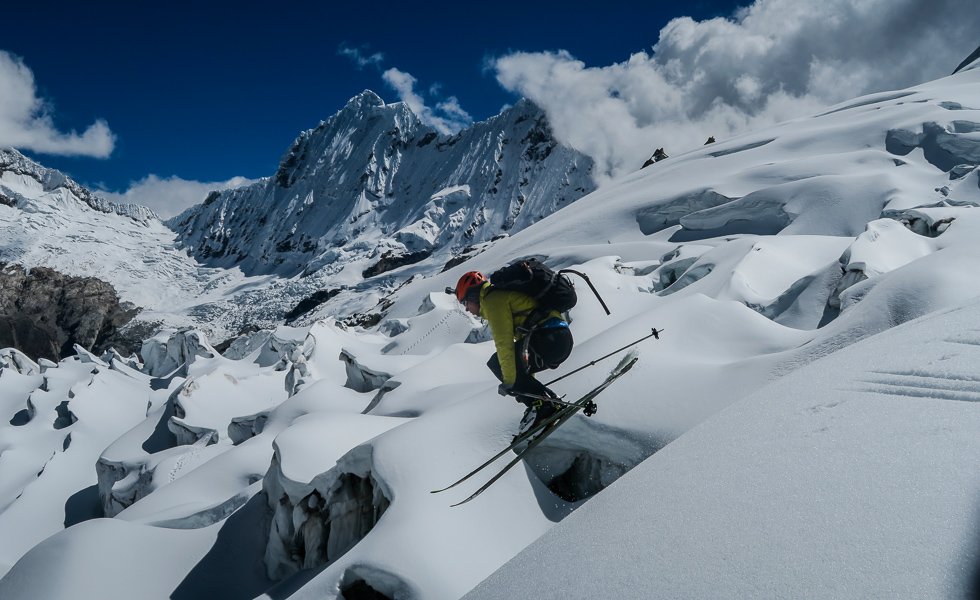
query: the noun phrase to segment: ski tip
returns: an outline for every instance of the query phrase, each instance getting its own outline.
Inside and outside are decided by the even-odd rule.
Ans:
[[[639,357],[639,353],[637,350],[633,349],[624,356],[614,370],[622,372],[629,370],[637,362]]]

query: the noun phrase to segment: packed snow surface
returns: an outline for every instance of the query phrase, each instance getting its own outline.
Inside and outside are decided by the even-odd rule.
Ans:
[[[397,280],[405,285],[358,289],[378,317],[371,327],[344,325],[336,304],[324,303],[299,322],[244,335],[219,354],[202,328],[173,327],[201,318],[190,299],[157,310],[168,327],[145,340],[140,357],[89,354],[38,364],[9,349],[0,358],[0,598],[340,598],[373,591],[391,599],[626,597],[904,597],[947,598],[974,593],[980,567],[977,539],[980,307],[980,170],[980,70],[972,69],[917,88],[860,98],[814,115],[668,159],[613,182],[514,235],[468,249],[443,273],[444,261],[415,263]],[[607,317],[582,281],[570,316],[576,347],[566,364],[541,376],[547,382],[660,329],[660,337],[637,345],[639,364],[598,398],[595,417],[576,416],[478,498],[454,509],[513,455],[456,488],[433,495],[508,445],[523,407],[496,394],[497,382],[484,365],[494,351],[486,328],[442,292],[468,270],[491,271],[513,259],[534,255],[553,267],[583,271],[613,312]],[[251,290],[294,285],[271,275],[255,278],[181,266],[172,276],[175,290],[203,286],[232,305]],[[173,249],[160,230],[129,218],[123,237],[134,269]],[[621,354],[553,384],[571,401],[604,378]],[[74,245],[69,259],[53,249],[34,260],[79,261],[106,245]],[[51,192],[30,192],[30,181],[3,181],[7,189],[51,203]],[[147,278],[164,286],[169,277],[151,269]]]

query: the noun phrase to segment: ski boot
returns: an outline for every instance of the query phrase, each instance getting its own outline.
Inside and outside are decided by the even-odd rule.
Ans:
[[[528,405],[519,426],[517,435],[514,438],[514,442],[522,435],[536,426],[549,418],[557,412],[557,407],[555,403],[540,399],[533,399],[524,403]]]

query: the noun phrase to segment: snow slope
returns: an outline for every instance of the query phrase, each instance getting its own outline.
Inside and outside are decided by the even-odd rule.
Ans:
[[[389,598],[528,597],[658,596],[885,597],[944,597],[969,590],[975,567],[974,415],[980,248],[980,69],[913,88],[861,98],[817,114],[672,158],[615,181],[508,238],[483,245],[445,273],[434,257],[411,266],[419,274],[400,287],[354,289],[362,304],[383,297],[371,327],[344,326],[324,304],[298,326],[253,332],[219,355],[200,331],[166,329],[145,342],[140,363],[108,353],[37,365],[8,352],[0,376],[0,564],[0,598],[97,598],[349,598],[373,590]],[[521,416],[521,406],[496,394],[496,382],[484,365],[493,351],[486,328],[441,291],[469,269],[488,270],[528,254],[587,273],[613,313],[607,317],[584,285],[570,316],[576,350],[550,380],[662,327],[661,339],[641,343],[638,365],[598,399],[599,414],[575,417],[475,501],[453,509],[494,471],[441,494],[429,492],[449,484],[507,444]],[[570,400],[602,379],[613,359],[554,384]]]
[[[854,345],[796,371],[738,403],[676,440],[555,527],[474,590],[465,598],[647,598],[763,597],[772,598],[975,598],[980,567],[980,474],[978,470],[980,411],[980,301],[975,298],[955,308],[937,311]]]

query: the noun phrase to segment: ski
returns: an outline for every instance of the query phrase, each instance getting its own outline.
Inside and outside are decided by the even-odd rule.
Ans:
[[[493,456],[484,463],[454,483],[444,488],[432,491],[429,493],[439,493],[454,488],[478,473],[504,455],[524,443],[534,435],[541,431],[550,424],[555,422],[562,414],[562,409],[535,426],[524,433],[516,437],[512,443]],[[574,407],[574,404],[569,405]]]
[[[604,381],[572,405],[564,407],[558,411],[550,418],[518,438],[513,444],[460,480],[445,489],[449,489],[468,479],[493,462],[508,451],[528,441],[527,447],[517,453],[516,457],[487,482],[469,497],[458,503],[450,506],[455,507],[473,500],[522,460],[524,456],[532,450],[578,411],[589,403],[605,389],[634,366],[638,359],[634,356],[627,356],[621,362]]]

